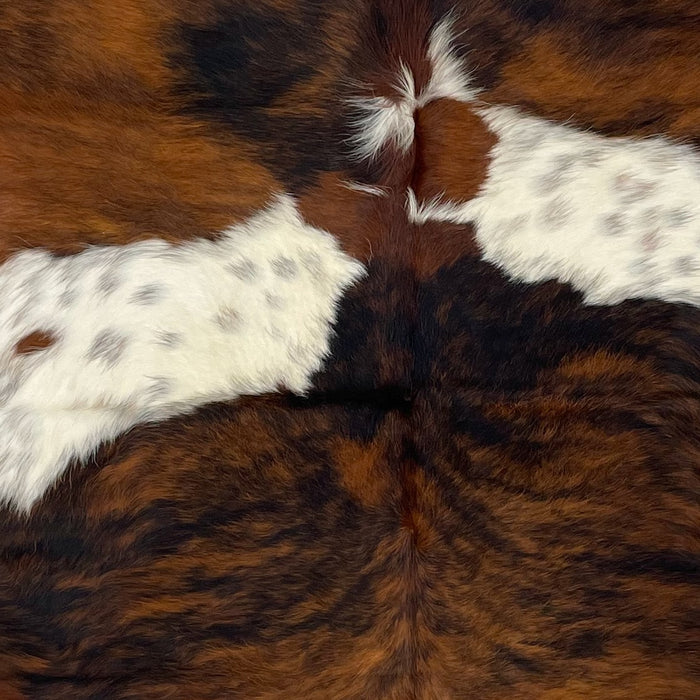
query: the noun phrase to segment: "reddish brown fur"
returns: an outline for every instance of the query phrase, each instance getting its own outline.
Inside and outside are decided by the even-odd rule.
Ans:
[[[496,139],[470,105],[442,99],[428,104],[416,112],[416,138],[418,142],[420,156],[414,172],[413,188],[420,202],[438,197],[457,202],[464,202],[475,196],[486,177],[490,149],[496,144]]]
[[[4,257],[22,248],[41,246],[60,253],[75,253],[89,244],[122,244],[155,237],[173,241],[211,235],[264,205],[278,186],[266,170],[246,157],[246,147],[222,149],[193,126],[132,106],[88,104],[57,105],[45,97],[32,103],[11,96],[0,116],[0,159],[14,163],[1,171],[0,245]]]
[[[56,338],[52,333],[45,331],[36,331],[22,338],[15,346],[14,351],[16,355],[25,354],[45,349],[49,347],[56,342]]]
[[[344,179],[344,173],[323,173],[316,185],[303,192],[299,200],[299,208],[304,218],[313,225],[330,231],[338,238],[347,253],[364,262],[371,259],[380,242],[377,229],[372,225],[377,210],[381,205],[376,195],[351,189],[348,181]]]
[[[185,21],[200,27],[216,17],[216,3],[174,3],[151,0],[147,3],[59,0],[48,4],[26,4],[22,10],[8,6],[0,9],[0,33],[9,38],[0,49],[0,160],[0,261],[19,249],[41,246],[60,253],[75,253],[89,244],[122,244],[155,236],[174,241],[211,235],[264,205],[275,191],[286,189],[261,162],[258,145],[229,133],[225,139],[191,118],[174,114],[183,100],[176,90],[180,69],[165,38]],[[342,62],[343,50],[336,52],[337,69],[325,64],[319,80],[300,85],[288,98],[287,110],[314,109],[309,94],[322,104]],[[330,19],[329,33],[339,32],[348,11],[340,11]],[[275,108],[283,115],[284,104]]]

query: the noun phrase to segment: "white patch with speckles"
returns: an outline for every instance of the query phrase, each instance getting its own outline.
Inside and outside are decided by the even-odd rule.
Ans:
[[[280,197],[274,204],[242,224],[228,229],[215,241],[199,240],[176,246],[157,239],[119,247],[98,247],[61,259],[39,250],[21,251],[0,267],[0,500],[27,511],[61,475],[72,460],[85,460],[98,446],[141,422],[161,420],[211,402],[286,388],[297,393],[305,393],[327,354],[338,302],[344,291],[364,274],[363,266],[342,252],[332,235],[304,223],[290,197]],[[19,340],[36,331],[49,331],[57,338],[53,346],[18,356],[14,349]]]

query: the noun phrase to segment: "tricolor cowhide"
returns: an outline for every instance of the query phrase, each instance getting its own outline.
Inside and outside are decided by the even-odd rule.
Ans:
[[[696,0],[157,0],[0,0],[0,700],[394,699],[695,700],[700,696],[700,8]]]

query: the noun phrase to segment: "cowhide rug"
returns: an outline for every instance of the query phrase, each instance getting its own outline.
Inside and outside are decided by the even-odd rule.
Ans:
[[[0,0],[0,700],[335,699],[698,700],[700,681],[700,3],[687,0]]]

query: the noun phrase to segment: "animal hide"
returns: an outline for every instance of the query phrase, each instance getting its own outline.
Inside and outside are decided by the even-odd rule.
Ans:
[[[0,11],[0,698],[36,700],[394,699],[695,700],[700,694],[700,11],[697,0],[113,0],[6,0]]]

